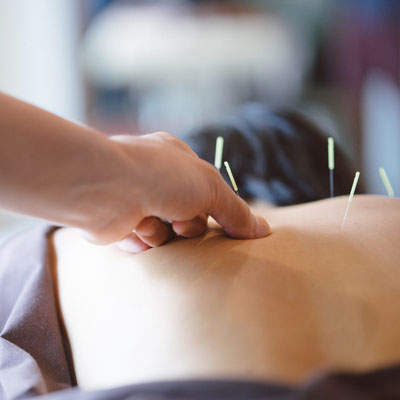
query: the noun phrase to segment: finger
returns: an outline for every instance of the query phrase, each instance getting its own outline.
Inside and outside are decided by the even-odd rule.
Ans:
[[[151,247],[157,247],[161,245],[175,236],[173,231],[171,225],[163,222],[159,219],[155,217],[145,217],[139,224],[136,228],[135,231],[138,237],[146,244]]]
[[[205,213],[193,219],[188,221],[173,221],[172,226],[173,230],[177,235],[185,237],[195,237],[200,235],[204,233],[207,227],[207,221],[208,217]]]
[[[121,240],[115,243],[116,246],[123,251],[129,253],[138,253],[142,252],[151,248],[148,244],[144,243],[136,234],[136,233],[133,232],[131,233]]]
[[[257,217],[251,212],[249,207],[246,202],[233,192],[231,188],[222,179],[219,175],[212,186],[212,199],[210,207],[208,211],[211,216],[217,221],[229,236],[240,239],[248,239],[265,237],[271,233],[268,223],[262,217]]]

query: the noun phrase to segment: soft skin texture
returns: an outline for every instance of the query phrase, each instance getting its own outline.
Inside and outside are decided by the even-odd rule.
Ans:
[[[201,160],[179,139],[166,133],[157,133],[138,137],[120,136],[110,140],[95,130],[70,122],[36,107],[0,93],[0,207],[49,220],[58,224],[80,228],[88,239],[99,244],[111,243],[125,238],[120,247],[137,252],[158,245],[173,237],[173,232],[186,236],[197,236],[206,230],[206,215],[211,214],[230,236],[241,238],[263,237],[269,233],[268,224],[252,215],[245,201],[238,198],[211,165]]]
[[[269,219],[273,233],[268,238],[249,241],[229,239],[217,225],[199,238],[174,240],[166,245],[137,255],[123,253],[114,246],[96,247],[82,240],[75,229],[61,229],[54,234],[54,271],[61,311],[72,349],[78,383],[85,388],[99,388],[159,379],[230,378],[264,379],[288,383],[299,382],[322,370],[334,369],[360,371],[400,362],[400,245],[400,200],[374,196],[355,196],[344,229],[340,229],[348,198],[339,198],[296,206],[273,209],[258,206],[257,211]]]

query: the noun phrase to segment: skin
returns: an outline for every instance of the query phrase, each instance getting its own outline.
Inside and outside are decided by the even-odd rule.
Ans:
[[[135,255],[123,253],[114,246],[96,247],[82,240],[74,229],[64,229],[54,232],[53,266],[60,310],[70,342],[79,386],[92,389],[164,379],[228,378],[257,379],[294,384],[324,370],[363,371],[400,362],[400,322],[398,306],[400,299],[399,247],[400,227],[400,200],[374,196],[355,196],[344,229],[340,229],[348,198],[338,198],[296,206],[273,209],[258,205],[256,211],[269,219],[273,233],[270,237],[251,241],[229,239],[215,223],[201,238],[176,239],[165,246]]]
[[[163,132],[136,137],[119,135],[111,140],[93,129],[70,122],[36,107],[0,93],[0,180],[1,184],[0,207],[14,211],[50,220],[60,225],[80,228],[87,239],[98,244],[119,243],[121,249],[132,252],[139,252],[161,244],[170,239],[176,234],[183,236],[197,236],[205,231],[207,215],[212,215],[221,225],[226,233],[234,237],[247,239],[266,236],[269,232],[268,224],[251,213],[246,203],[235,195],[213,166],[201,160],[178,138]]]

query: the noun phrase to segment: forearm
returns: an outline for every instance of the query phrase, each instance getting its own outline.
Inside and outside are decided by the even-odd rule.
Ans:
[[[0,181],[1,185],[0,206],[7,209],[40,217],[66,225],[72,225],[88,229],[92,229],[96,215],[101,215],[98,209],[113,210],[113,198],[119,195],[119,184],[112,185],[116,178],[122,174],[124,158],[115,144],[97,131],[72,123],[38,108],[0,93]],[[117,190],[113,192],[113,185]]]

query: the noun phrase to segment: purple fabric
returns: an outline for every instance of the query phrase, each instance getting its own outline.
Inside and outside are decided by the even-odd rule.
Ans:
[[[353,400],[400,399],[400,367],[396,366],[364,374],[337,374],[321,375],[297,388],[284,387],[261,382],[233,381],[200,381],[156,382],[145,384],[138,384],[107,390],[84,392],[73,386],[74,380],[73,370],[69,361],[69,351],[65,344],[59,322],[53,286],[47,237],[55,228],[47,226],[38,226],[34,229],[23,233],[12,239],[0,249],[0,400],[14,400],[39,396],[41,400],[168,400],[254,400],[258,399],[281,400],[332,400],[336,399]]]
[[[66,388],[71,386],[71,379],[59,324],[50,268],[47,240],[47,234],[53,229],[46,226],[41,225],[31,230],[19,235],[6,243],[0,250],[0,399],[17,399],[31,395],[39,395]]]

